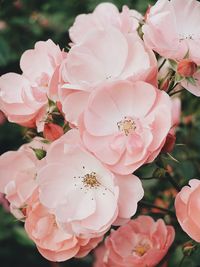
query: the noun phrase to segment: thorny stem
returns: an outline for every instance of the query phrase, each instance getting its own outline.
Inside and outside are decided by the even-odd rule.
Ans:
[[[151,208],[155,208],[167,213],[168,213],[173,216],[176,216],[174,212],[171,210],[161,207],[158,206],[150,203],[146,201],[141,200],[139,203],[143,206],[145,206]]]

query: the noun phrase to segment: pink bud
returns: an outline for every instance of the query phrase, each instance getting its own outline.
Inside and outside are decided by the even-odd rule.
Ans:
[[[174,148],[176,140],[176,136],[174,134],[168,133],[165,143],[162,149],[163,154],[164,153],[168,153],[172,152],[172,151]]]
[[[184,77],[190,77],[192,76],[196,73],[197,69],[197,64],[189,59],[185,59],[181,60],[178,64],[177,69],[178,74],[179,74]]]
[[[64,133],[63,128],[60,126],[53,123],[46,123],[44,127],[44,131],[43,133],[45,138],[50,141],[53,141],[57,139],[63,135]]]

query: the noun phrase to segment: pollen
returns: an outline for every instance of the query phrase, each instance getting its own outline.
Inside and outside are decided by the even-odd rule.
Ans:
[[[100,184],[97,179],[97,176],[95,172],[91,172],[90,174],[86,174],[83,178],[83,183],[85,187],[92,188],[97,188]]]
[[[135,254],[141,257],[147,252],[150,248],[149,244],[140,244],[136,246],[133,251]]]
[[[125,132],[123,133],[127,136],[131,133],[136,129],[136,125],[133,119],[131,118],[125,117],[124,119],[117,123],[117,124],[119,131]]]

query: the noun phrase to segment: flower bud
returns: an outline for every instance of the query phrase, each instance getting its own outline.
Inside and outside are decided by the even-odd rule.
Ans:
[[[195,250],[196,246],[192,241],[189,241],[185,243],[182,248],[183,254],[186,256],[188,256]]]
[[[43,133],[45,138],[50,141],[53,141],[57,139],[63,135],[64,133],[63,128],[60,126],[53,123],[46,123],[44,127],[44,131]]]
[[[176,140],[176,136],[174,134],[168,133],[165,143],[162,149],[162,152],[165,153],[169,153],[173,151],[175,144]]]
[[[196,72],[197,70],[197,66],[198,68],[197,64],[189,59],[184,59],[180,61],[177,66],[177,70],[178,74],[184,77],[189,77],[193,76]]]

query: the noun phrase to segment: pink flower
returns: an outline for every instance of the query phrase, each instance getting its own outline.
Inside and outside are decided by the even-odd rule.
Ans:
[[[179,97],[173,97],[172,100],[172,121],[173,129],[174,129],[180,124],[181,114],[181,101]]]
[[[147,17],[146,24],[143,26],[144,38],[145,43],[152,49],[157,52],[162,56],[166,58],[177,59],[181,60],[189,51],[189,58],[198,64],[200,64],[200,58],[198,50],[200,43],[200,29],[199,25],[200,15],[200,3],[195,0],[170,0],[172,1],[164,0],[158,0],[156,4],[152,6],[149,13]]]
[[[61,67],[61,74],[63,82],[65,83],[60,90],[60,98],[65,116],[66,120],[77,126],[77,122],[80,115],[88,101],[89,94],[96,89],[99,84],[115,80],[123,80],[127,79],[136,80],[144,80],[156,84],[157,68],[157,63],[154,55],[152,51],[147,49],[141,39],[135,35],[125,35],[116,28],[109,26],[105,29],[93,31],[85,40],[78,45],[74,45],[69,52]]]
[[[72,130],[56,141],[49,147],[46,158],[46,164],[40,170],[37,176],[39,188],[39,198],[41,203],[50,210],[55,216],[58,223],[66,230],[71,233],[84,238],[97,237],[105,233],[116,220],[122,221],[131,217],[136,211],[137,207],[137,203],[143,196],[143,191],[141,183],[137,177],[132,175],[124,176],[115,176],[107,169],[93,156],[83,149],[80,142],[77,130]]]
[[[194,83],[192,83],[185,79],[185,80],[181,82],[181,85],[190,92],[196,96],[200,97],[200,73],[199,71],[197,72],[192,76],[194,80]]]
[[[174,239],[175,233],[173,226],[166,226],[162,218],[155,222],[151,217],[147,216],[139,216],[137,219],[130,221],[125,225],[121,227],[116,231],[112,231],[110,236],[106,239],[105,251],[104,256],[101,256],[105,265],[93,265],[97,267],[103,266],[108,267],[150,267],[156,266],[162,259],[166,254]],[[100,250],[99,253],[103,253]],[[97,255],[97,261],[99,256]]]
[[[132,83],[128,81],[119,81],[101,86],[98,90],[94,91],[91,96],[80,121],[80,130],[82,139],[86,147],[90,151],[109,168],[116,173],[125,174],[130,174],[142,165],[146,163],[151,162],[156,158],[165,142],[165,139],[172,125],[171,118],[171,101],[168,95],[164,92],[159,90],[151,85],[144,82],[136,82]]]
[[[110,3],[100,3],[95,9],[93,13],[87,14],[82,14],[77,16],[73,25],[69,30],[70,38],[74,44],[79,44],[85,40],[90,35],[92,31],[96,31],[100,30],[105,29],[109,26],[112,26],[118,29],[122,32],[128,34],[133,33],[135,34],[137,29],[139,25],[140,20],[142,20],[142,15],[135,10],[130,10],[127,6],[123,6],[123,10],[120,14],[116,6]]]
[[[200,44],[200,29],[199,25],[200,15],[200,3],[195,0],[170,0],[172,1],[164,0],[160,0],[151,8],[147,18],[146,23],[143,27],[144,36],[144,40],[147,46],[166,58],[177,60],[182,60],[188,53],[188,60],[199,66],[200,62],[199,48]],[[180,84],[185,88],[193,94],[200,97],[200,73],[198,72],[193,75],[193,79],[197,80],[195,85],[185,80]],[[186,73],[181,67],[181,74],[192,74],[193,70]],[[179,66],[177,70],[180,70]],[[188,75],[182,75],[186,77]]]
[[[26,204],[28,200],[31,196],[35,189],[37,188],[36,177],[37,168],[42,164],[36,157],[35,153],[31,148],[44,148],[48,145],[43,144],[39,139],[35,139],[32,143],[24,145],[17,151],[11,151],[7,152],[0,156],[0,192],[5,194],[7,199],[11,205],[11,212],[18,218],[23,217],[23,215],[20,211]]]
[[[95,257],[95,261],[93,265],[93,267],[108,267],[107,262],[108,264],[108,252],[105,246],[106,245],[101,245],[95,249],[94,253]]]
[[[22,75],[14,73],[10,73],[0,76],[0,107],[7,117],[9,121],[14,122],[29,127],[33,127],[37,125],[39,131],[43,130],[43,122],[41,122],[46,112],[47,96],[52,91],[57,90],[51,86],[55,86],[54,79],[54,73],[58,69],[60,64],[63,59],[63,54],[58,46],[57,46],[50,40],[45,42],[41,41],[36,43],[34,49],[28,50],[21,56],[20,66],[22,70]]]
[[[92,238],[82,238],[74,235],[63,230],[59,225],[56,220],[55,216],[46,208],[41,204],[35,196],[33,196],[27,209],[26,216],[25,225],[25,229],[30,238],[35,242],[38,249],[41,254],[47,259],[51,261],[65,261],[73,257],[82,257],[88,254],[102,239],[102,237]]]
[[[181,191],[180,191],[176,197],[175,203],[176,213],[177,218],[182,228],[190,237],[198,242],[200,242],[200,228],[199,217],[200,204],[199,206],[200,198],[200,180],[194,179],[193,179],[189,181],[189,186],[184,186]]]

